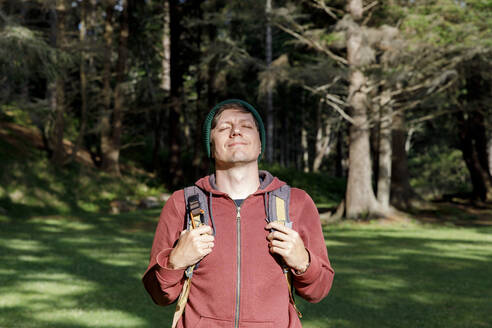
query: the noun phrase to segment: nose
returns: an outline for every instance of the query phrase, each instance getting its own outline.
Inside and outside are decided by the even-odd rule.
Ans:
[[[237,127],[233,127],[235,128],[231,129],[231,136],[233,136],[240,135],[241,133],[239,128]]]

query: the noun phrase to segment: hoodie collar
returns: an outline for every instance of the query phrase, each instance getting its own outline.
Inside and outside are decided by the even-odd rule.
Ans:
[[[260,194],[272,191],[279,188],[286,183],[275,177],[269,172],[264,170],[259,170],[260,187],[253,195]],[[216,185],[216,180],[215,174],[210,175],[200,179],[194,184],[208,192],[218,195],[227,195],[226,193],[219,191]]]

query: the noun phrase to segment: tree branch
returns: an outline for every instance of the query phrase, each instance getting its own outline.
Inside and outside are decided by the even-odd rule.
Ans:
[[[378,1],[375,1],[371,3],[370,4],[363,8],[363,12],[365,12],[378,4]]]
[[[354,120],[337,104],[337,102],[343,106],[345,105],[345,102],[344,102],[333,95],[331,94],[324,94],[324,96],[321,101],[323,101],[329,105],[334,109],[345,119],[352,124],[356,124]],[[319,94],[320,92],[313,88],[305,85],[303,85],[303,88],[313,93],[314,94]]]
[[[348,61],[346,59],[335,54],[330,51],[317,42],[311,39],[307,38],[301,34],[293,30],[278,23],[275,23],[275,27],[276,26],[285,32],[291,35],[297,39],[305,44],[310,46],[315,49],[327,55],[334,60],[341,66],[348,65]]]
[[[335,8],[333,8],[326,6],[325,2],[321,0],[314,0],[314,2],[313,6],[316,8],[321,9],[327,14],[331,17],[336,20],[338,20],[338,18],[334,12]]]

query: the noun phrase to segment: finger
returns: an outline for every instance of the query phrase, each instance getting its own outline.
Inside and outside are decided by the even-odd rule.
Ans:
[[[214,242],[203,242],[205,243],[201,243],[200,246],[202,248],[213,248],[214,246]]]
[[[197,228],[192,230],[193,233],[196,234],[200,235],[207,234],[211,234],[212,232],[211,227],[207,225],[203,225]]]
[[[267,239],[271,241],[276,239],[277,240],[286,241],[290,240],[289,236],[286,234],[282,232],[276,231],[272,232],[267,236]]]
[[[276,246],[272,246],[274,247],[270,247],[270,249],[269,249],[271,253],[276,254],[277,254],[283,257],[286,256],[287,253],[286,250]]]
[[[269,244],[270,247],[275,247],[287,250],[292,248],[292,247],[291,243],[286,242],[277,240],[272,240]]]
[[[268,223],[265,229],[273,229],[287,234],[288,233],[293,230],[280,223],[276,221]]]
[[[213,242],[215,238],[213,237],[215,236],[209,235],[202,235],[198,237],[201,242]]]

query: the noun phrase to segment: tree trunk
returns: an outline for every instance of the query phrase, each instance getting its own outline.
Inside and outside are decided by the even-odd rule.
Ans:
[[[87,122],[87,82],[86,61],[88,60],[87,51],[87,13],[88,1],[82,1],[80,5],[81,6],[79,30],[79,40],[82,47],[80,55],[80,71],[79,76],[80,80],[81,106],[81,122],[79,130],[79,133],[74,146],[72,150],[71,161],[76,161],[77,153],[81,146],[85,133]]]
[[[370,154],[369,131],[369,126],[367,116],[367,95],[362,89],[367,80],[361,71],[355,69],[350,76],[350,104],[352,111],[352,117],[355,123],[350,126],[349,135],[349,169],[346,194],[346,218],[356,218],[363,215],[376,214],[380,212],[380,207],[376,199],[372,186],[372,171]]]
[[[275,130],[274,123],[273,96],[273,90],[269,87],[266,96],[267,128],[266,135],[267,133],[266,148],[266,161],[269,163],[273,163],[274,153],[274,132]],[[266,0],[266,6],[265,10],[267,23],[266,24],[266,59],[267,69],[270,69],[271,64],[272,60],[272,34],[271,30],[270,17],[272,9],[272,0]]]
[[[345,203],[346,218],[356,218],[364,215],[381,214],[381,207],[377,201],[372,186],[372,170],[370,152],[369,127],[368,118],[368,105],[366,86],[366,78],[359,68],[362,65],[360,52],[363,46],[363,33],[360,25],[353,26],[347,33],[347,54],[350,71],[350,81],[348,101],[354,122],[350,127],[349,134],[349,170],[347,183]],[[354,22],[359,21],[362,17],[362,0],[350,0],[348,8]]]
[[[171,54],[171,41],[170,28],[171,30],[170,21],[170,5],[168,0],[163,1],[163,26],[162,47],[163,47],[161,64],[162,70],[161,89],[166,92],[170,92],[171,86],[171,64],[170,60]]]
[[[308,133],[307,129],[308,121],[306,115],[306,111],[302,109],[301,114],[301,141],[300,145],[301,149],[302,168],[303,172],[309,172],[309,161],[308,138]],[[305,101],[304,103],[305,98],[303,92],[302,103],[301,101],[301,106],[305,106]]]
[[[65,154],[63,145],[64,129],[64,119],[66,102],[64,81],[65,75],[64,71],[65,69],[63,63],[58,69],[55,84],[56,103],[55,106],[55,119],[52,140],[53,149],[52,158],[53,163],[60,166],[63,165]],[[65,50],[65,35],[66,34],[65,27],[66,7],[65,0],[56,0],[56,46],[60,52]]]
[[[162,35],[161,71],[161,79],[160,88],[167,99],[169,99],[171,88],[171,64],[170,60],[171,54],[170,15],[170,2],[166,0],[162,5],[163,26]],[[159,166],[159,155],[161,148],[163,137],[163,133],[165,119],[164,114],[160,108],[155,110],[154,126],[153,133],[152,166],[152,169],[155,173]]]
[[[120,29],[119,34],[118,57],[116,68],[116,82],[114,96],[114,106],[113,113],[111,142],[110,144],[111,148],[106,159],[111,160],[106,166],[108,171],[116,175],[120,175],[119,159],[121,144],[121,138],[123,126],[123,122],[125,98],[124,86],[127,69],[128,45],[129,30],[128,19],[128,4],[126,0],[121,0],[120,3],[123,9],[120,15]]]
[[[202,164],[203,160],[202,134],[202,130],[199,128],[195,128],[192,126],[193,138],[192,142],[193,156],[192,164],[193,168],[193,181],[201,177],[205,173]],[[200,73],[195,84],[195,88],[198,100],[202,99],[203,90],[206,83],[204,75],[200,69]],[[202,41],[204,35],[202,27],[194,31],[195,41],[195,46],[198,51],[198,57],[201,57]],[[193,114],[197,119],[192,122],[200,122],[200,120],[204,115],[202,104],[200,101],[196,101],[195,110]],[[193,12],[196,12],[196,16],[200,21],[203,20],[203,10],[201,7],[201,1],[192,2],[195,7]]]
[[[392,156],[391,131],[392,123],[392,109],[388,103],[389,101],[383,92],[380,111],[381,111],[380,119],[379,142],[379,152],[377,190],[377,200],[381,205],[383,211],[388,211],[390,208],[391,172]]]
[[[489,172],[492,176],[492,135],[491,131],[488,131],[488,147],[487,145],[488,158]]]
[[[407,152],[406,148],[407,142],[407,132],[405,122],[405,117],[403,112],[399,112],[393,116],[392,143],[391,186],[390,197],[391,204],[395,207],[404,210],[411,208],[416,200],[420,199],[410,185],[410,176],[408,166]]]
[[[483,118],[484,117],[475,112],[464,113],[464,112],[457,113],[458,123],[460,130],[459,135],[461,143],[461,148],[466,165],[469,171],[473,188],[473,198],[488,202],[492,201],[492,179],[490,174],[488,168],[483,166],[483,152],[484,142],[481,140],[484,135]]]
[[[301,135],[302,155],[303,171],[305,172],[309,172],[309,159],[308,140],[308,132],[305,126],[303,124]]]
[[[324,116],[322,112],[322,104],[323,103],[319,102],[317,110],[317,131],[316,142],[315,147],[316,151],[313,163],[313,172],[319,172],[321,165],[323,160],[329,152],[329,149],[331,141],[331,123],[324,119]]]
[[[343,167],[343,162],[344,158],[343,153],[343,139],[342,126],[338,129],[337,134],[336,150],[335,167],[335,176],[338,177],[342,177],[344,176]]]
[[[169,137],[170,154],[169,163],[169,169],[167,173],[168,181],[172,189],[183,183],[183,170],[180,162],[181,152],[180,136],[181,134],[179,121],[180,122],[181,109],[182,77],[179,53],[181,28],[180,24],[179,1],[175,0],[170,0],[171,46],[170,58],[171,66],[171,97],[169,121],[170,130]]]
[[[471,131],[473,132],[474,143],[480,165],[486,173],[490,173],[490,169],[488,161],[487,148],[488,144],[487,135],[486,131],[485,124],[486,119],[479,108],[477,110],[471,113],[470,117],[471,121],[470,123],[473,128]]]
[[[103,107],[101,111],[100,126],[100,137],[101,153],[102,167],[105,171],[111,168],[111,158],[108,158],[112,148],[111,143],[111,122],[110,117],[111,113],[112,95],[113,91],[111,86],[112,60],[111,60],[113,49],[113,19],[114,5],[113,0],[106,4],[105,13],[105,30],[104,37],[105,49],[103,61],[103,74],[102,78],[103,82],[103,88],[102,92],[103,100]]]

